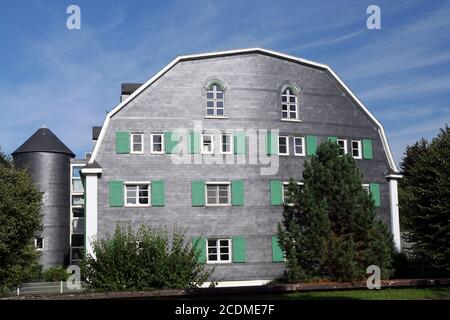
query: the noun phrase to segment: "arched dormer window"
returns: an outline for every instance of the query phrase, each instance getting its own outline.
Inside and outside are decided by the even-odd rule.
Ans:
[[[282,88],[281,95],[282,119],[298,119],[298,101],[299,93],[298,89],[291,85],[287,85]]]
[[[206,94],[207,99],[206,104],[206,116],[224,116],[224,100],[225,90],[223,85],[218,81],[211,81],[206,88],[207,91]]]

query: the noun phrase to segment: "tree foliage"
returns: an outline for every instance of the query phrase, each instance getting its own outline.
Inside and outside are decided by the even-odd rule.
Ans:
[[[289,204],[284,206],[283,225],[279,225],[279,236],[280,242],[286,253],[286,266],[285,277],[287,281],[301,281],[319,279],[328,279],[341,281],[348,280],[356,280],[365,277],[367,267],[374,264],[381,268],[383,276],[387,278],[391,273],[391,269],[393,246],[392,238],[385,224],[376,217],[376,210],[374,202],[370,195],[362,187],[362,175],[354,160],[350,155],[340,156],[336,143],[326,142],[319,146],[316,156],[305,162],[303,177],[304,185],[299,188],[292,180],[289,186]]]
[[[201,285],[209,277],[213,270],[206,270],[206,265],[197,263],[200,253],[185,241],[184,231],[175,228],[170,236],[165,228],[156,229],[144,226],[135,232],[129,226],[125,227],[117,226],[113,235],[108,235],[103,239],[94,242],[94,251],[96,259],[88,255],[82,265],[83,274],[86,278],[88,289],[113,291],[130,290],[144,290],[166,288],[188,288]]]
[[[0,156],[0,290],[6,290],[19,285],[34,278],[39,270],[38,263],[39,254],[35,249],[33,241],[39,231],[42,227],[42,217],[40,211],[41,199],[41,195],[33,183],[27,172],[23,170],[16,169],[10,159],[3,152]]]
[[[412,260],[414,272],[418,276],[431,276],[435,277],[450,276],[450,128],[446,126],[431,142],[423,139],[406,148],[405,155],[401,167],[403,177],[400,181],[400,190],[399,194],[400,202],[400,212],[403,217],[402,224],[407,240],[411,246],[408,252]]]

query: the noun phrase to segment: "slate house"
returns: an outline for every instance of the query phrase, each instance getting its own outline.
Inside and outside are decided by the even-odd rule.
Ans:
[[[264,49],[245,49],[178,57],[145,83],[122,87],[121,102],[106,116],[90,159],[81,171],[85,179],[85,243],[87,251],[93,253],[89,240],[113,231],[117,223],[122,224],[185,227],[189,238],[197,239],[202,261],[216,265],[214,280],[260,283],[274,278],[282,272],[284,258],[276,239],[277,225],[281,220],[285,183],[292,177],[300,182],[304,161],[314,154],[318,144],[329,139],[339,144],[342,153],[349,153],[355,158],[364,176],[364,185],[375,201],[380,218],[391,228],[397,249],[400,250],[400,238],[397,191],[398,170],[394,161],[382,126],[361,102],[328,66]],[[259,161],[251,162],[250,156],[257,150],[277,166],[271,174],[263,174],[262,168],[268,166]],[[193,163],[180,160],[177,155],[180,150],[189,156]],[[232,164],[223,159],[232,158]]]

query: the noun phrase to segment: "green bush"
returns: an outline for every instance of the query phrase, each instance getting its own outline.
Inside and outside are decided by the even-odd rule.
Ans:
[[[42,272],[41,277],[43,281],[48,282],[66,281],[69,275],[64,267],[51,267]]]
[[[130,226],[124,227],[117,226],[113,235],[108,235],[103,239],[94,242],[94,252],[96,259],[88,255],[81,265],[87,288],[93,290],[119,291],[124,290],[144,290],[166,288],[187,288],[201,285],[210,275],[214,270],[206,270],[206,265],[197,263],[200,253],[190,245],[186,243],[183,231],[175,228],[170,237],[166,228],[155,229],[143,226],[134,233]]]

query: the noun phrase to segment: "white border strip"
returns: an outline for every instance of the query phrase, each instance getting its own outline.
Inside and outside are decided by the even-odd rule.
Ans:
[[[249,48],[245,49],[232,50],[190,55],[183,56],[179,56],[173,60],[161,70],[146,82],[108,113],[103,123],[101,131],[91,157],[88,163],[92,163],[96,158],[111,118],[114,115],[124,107],[153,83],[173,67],[174,65],[183,60],[197,59],[202,58],[210,58],[218,56],[256,52],[263,53],[309,65],[327,70],[339,83],[357,104],[369,117],[378,127],[379,132],[385,152],[387,156],[389,164],[392,170],[399,172],[390,149],[383,127],[364,105],[331,68],[327,65],[304,59],[292,56],[274,51],[260,48]]]
[[[235,287],[254,286],[262,286],[268,284],[268,283],[273,280],[244,280],[240,281],[220,281],[214,286],[217,287]],[[211,282],[204,282],[201,287],[204,288],[208,288],[211,284]]]

